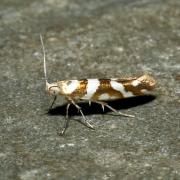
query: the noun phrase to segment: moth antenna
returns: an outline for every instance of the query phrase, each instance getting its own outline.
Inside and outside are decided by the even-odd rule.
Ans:
[[[43,53],[44,67],[44,73],[46,84],[48,84],[47,77],[46,64],[46,58],[45,49],[42,36],[40,33],[40,40],[42,45]]]

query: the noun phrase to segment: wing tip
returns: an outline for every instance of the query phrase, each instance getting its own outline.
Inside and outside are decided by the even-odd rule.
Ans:
[[[141,76],[138,78],[139,81],[147,86],[151,89],[154,89],[156,84],[156,80],[151,76],[147,74],[145,74]]]

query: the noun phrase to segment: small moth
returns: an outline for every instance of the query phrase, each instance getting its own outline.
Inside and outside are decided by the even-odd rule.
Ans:
[[[92,101],[101,105],[103,110],[105,106],[112,111],[120,115],[130,117],[134,117],[134,116],[122,113],[118,111],[109,105],[104,101],[121,99],[126,98],[143,95],[147,92],[154,89],[156,82],[154,78],[146,74],[138,77],[121,78],[99,79],[92,79],[70,80],[64,80],[58,81],[54,83],[49,83],[47,79],[46,63],[45,52],[45,48],[43,42],[42,36],[40,34],[40,38],[43,50],[44,60],[44,73],[46,84],[46,90],[48,94],[54,97],[54,99],[50,107],[50,109],[52,108],[54,103],[59,95],[65,97],[67,101],[66,115],[66,119],[61,133],[63,135],[67,129],[69,121],[68,116],[68,111],[71,104],[75,106],[82,116],[85,124],[88,128],[95,129],[88,121],[84,115],[80,106],[76,103],[79,101],[88,101],[90,105]]]

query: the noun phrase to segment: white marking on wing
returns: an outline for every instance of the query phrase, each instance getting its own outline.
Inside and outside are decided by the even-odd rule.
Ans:
[[[147,89],[141,89],[140,91],[145,94],[149,92]]]
[[[141,82],[137,80],[133,80],[135,81],[132,81],[132,86],[137,87]]]
[[[126,91],[123,85],[121,84],[123,83],[119,83],[115,81],[110,81],[111,87],[115,90],[121,92],[121,93],[123,96],[124,97],[130,97],[134,96],[132,92],[128,91]]]
[[[100,83],[98,79],[88,79],[87,88],[87,94],[82,97],[81,99],[86,99],[87,100],[91,99],[94,94],[97,90],[100,85]]]
[[[109,93],[103,93],[105,94],[101,94],[98,98],[98,100],[106,100],[104,101],[108,100],[112,100],[119,99],[117,96],[113,96],[108,94]]]
[[[64,91],[66,94],[70,94],[75,91],[78,87],[79,85],[79,81],[77,80],[71,80],[69,81],[68,81],[64,87]]]
[[[110,98],[109,94],[105,93],[103,94],[101,94],[98,98],[98,100],[109,100]]]

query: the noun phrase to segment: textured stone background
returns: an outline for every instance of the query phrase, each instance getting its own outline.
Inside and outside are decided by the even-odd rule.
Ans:
[[[180,0],[174,0],[57,0],[1,0],[0,7],[0,179],[19,179],[23,180],[42,179],[154,179],[180,179],[180,83]],[[72,108],[70,125],[64,137],[60,137],[58,133],[62,128],[64,120],[65,101],[60,97],[52,114],[46,114],[51,100],[45,93],[42,56],[42,50],[39,39],[39,33],[43,33],[47,54],[48,77],[50,82],[66,79],[106,77],[121,77],[146,73],[152,74],[157,80],[158,84],[155,92],[156,98],[150,96],[115,102],[111,105],[123,112],[135,115],[135,119],[117,116],[110,112],[102,113],[100,105],[93,105],[90,109],[87,104],[81,106],[88,118],[96,128],[95,132],[83,126],[79,121],[81,117]]]

